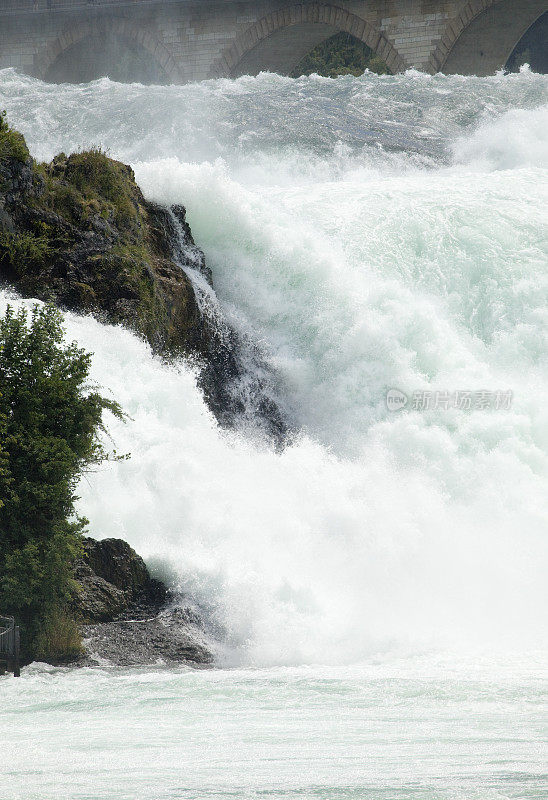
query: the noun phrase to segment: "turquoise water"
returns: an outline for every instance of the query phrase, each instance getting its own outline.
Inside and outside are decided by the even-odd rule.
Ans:
[[[497,800],[547,797],[546,750],[541,743],[546,731],[546,683],[538,662],[495,664],[483,660],[458,666],[425,656],[344,668],[313,667],[193,672],[181,670],[55,670],[34,666],[24,671],[22,680],[2,686],[4,731],[10,731],[3,744],[3,799],[36,800],[54,796],[60,800],[131,800],[141,798],[192,800],[214,798],[337,800],[364,798],[371,800]]]
[[[67,314],[67,335],[93,352],[93,379],[122,404],[129,421],[105,420],[118,452],[131,452],[131,460],[109,465],[81,482],[79,506],[95,537],[122,536],[144,555],[154,571],[188,595],[220,632],[214,671],[52,670],[33,664],[18,683],[2,679],[0,709],[11,798],[114,798],[348,798],[394,800],[495,800],[546,797],[546,716],[548,461],[548,267],[546,230],[548,191],[548,78],[528,72],[484,79],[419,75],[289,79],[270,75],[172,87],[126,86],[103,80],[84,86],[49,86],[6,69],[0,73],[0,104],[26,136],[36,158],[97,144],[132,165],[147,198],[186,205],[192,229],[213,271],[216,295],[207,302],[257,343],[278,377],[284,408],[299,434],[283,451],[273,451],[252,429],[222,432],[204,404],[191,363],[168,368],[129,332]],[[408,398],[396,412],[386,403],[389,390]],[[0,306],[21,300],[2,292]]]

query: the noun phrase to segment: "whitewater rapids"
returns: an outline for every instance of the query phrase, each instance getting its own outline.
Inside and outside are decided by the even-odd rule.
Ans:
[[[167,203],[185,202],[195,237],[212,267],[217,295],[231,319],[260,341],[273,367],[282,375],[303,435],[281,454],[219,431],[205,406],[191,369],[168,370],[129,332],[67,316],[68,334],[94,352],[93,378],[123,405],[132,419],[126,426],[110,419],[108,428],[119,452],[132,452],[130,462],[106,467],[82,483],[80,509],[90,520],[91,535],[123,537],[215,612],[245,663],[353,662],[385,646],[490,642],[538,646],[548,627],[545,598],[548,457],[547,282],[545,239],[548,151],[547,78],[527,73],[490,79],[429,77],[413,73],[395,78],[288,79],[273,75],[168,88],[118,85],[105,79],[83,87],[46,85],[8,70],[1,74],[0,101],[38,159],[98,143],[132,166],[147,197]],[[384,396],[393,387],[403,391],[513,391],[511,410],[388,411]]]
[[[524,665],[540,670],[547,642],[548,410],[548,264],[546,245],[548,186],[548,77],[524,71],[487,78],[407,75],[290,79],[271,74],[172,87],[114,84],[106,78],[84,86],[50,86],[7,69],[0,73],[0,103],[39,159],[99,144],[112,156],[132,164],[146,197],[164,203],[185,203],[195,239],[206,255],[220,304],[233,324],[257,341],[280,380],[299,435],[280,452],[253,437],[220,430],[202,398],[191,365],[167,368],[130,332],[66,314],[67,335],[94,353],[92,377],[122,405],[130,421],[106,420],[117,451],[132,454],[131,460],[106,466],[81,482],[79,511],[89,518],[91,536],[125,538],[163,576],[194,599],[225,633],[218,664],[241,669],[187,678],[186,672],[135,678],[142,698],[189,692],[190,698],[217,696],[218,745],[210,745],[214,765],[236,736],[242,768],[220,780],[213,765],[194,789],[166,771],[165,797],[322,797],[492,799],[545,796],[539,780],[537,687]],[[443,778],[450,755],[414,772],[413,768],[448,726],[443,703],[458,703],[458,664],[505,664],[503,680],[495,669],[487,690],[455,710],[455,724],[466,741],[470,713],[485,721],[485,736],[506,737],[515,710],[525,745],[518,758],[502,747],[499,763],[527,778],[484,780],[480,766],[491,752],[485,742],[461,761],[463,775]],[[325,727],[340,713],[350,738],[332,745],[346,765],[343,775],[312,767],[301,747],[295,758],[304,780],[289,779],[292,748],[283,731],[302,743],[312,734],[318,694],[330,695]],[[104,691],[112,692],[114,730],[123,729],[123,698],[132,694],[123,678],[55,675],[32,668],[26,675],[38,703],[51,679],[60,694],[84,687],[90,714]],[[414,687],[431,678],[430,729],[411,725],[410,735],[433,743],[401,757],[397,742],[388,762],[379,742],[394,735],[393,720],[413,707]],[[505,407],[413,409],[411,397],[426,392],[511,392]],[[359,709],[388,702],[390,723],[378,721],[377,757],[365,780],[359,770]],[[274,750],[287,772],[269,773],[250,708],[255,702],[272,709]],[[58,798],[111,797],[107,784],[93,791],[68,779],[56,785]],[[238,716],[262,769],[242,777],[249,751],[236,732]],[[133,791],[126,772],[119,777],[117,798],[152,797],[148,788]],[[397,673],[364,700],[358,688],[378,679],[383,669]],[[409,396],[407,407],[393,412],[385,403],[390,388]],[[293,699],[305,716],[295,731],[282,706]],[[383,782],[383,770],[395,769],[397,786]],[[0,307],[19,300],[3,292]],[[329,737],[318,749],[329,758]]]

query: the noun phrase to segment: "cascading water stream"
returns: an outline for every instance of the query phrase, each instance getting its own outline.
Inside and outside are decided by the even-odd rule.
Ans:
[[[205,262],[203,252],[193,243],[191,232],[185,219],[186,209],[173,204],[165,217],[164,234],[171,249],[171,258],[186,274],[191,283],[207,337],[206,351],[199,356],[196,365],[199,385],[207,403],[221,425],[255,437],[266,445],[282,447],[290,435],[290,413],[282,393],[279,378],[267,363],[266,356],[251,335],[242,329],[241,325],[231,323],[220,302],[211,283],[211,271]]]
[[[434,648],[474,651],[478,647],[533,650],[543,646],[546,629],[545,577],[548,457],[545,210],[547,166],[548,80],[528,72],[485,79],[418,75],[292,80],[273,75],[176,87],[121,86],[105,79],[86,86],[49,86],[7,70],[0,74],[0,103],[39,159],[93,144],[132,164],[145,195],[166,205],[185,203],[193,233],[213,272],[216,300],[199,272],[192,277],[203,307],[227,320],[243,339],[257,344],[267,375],[279,375],[276,398],[284,402],[299,433],[279,452],[242,430],[220,430],[204,402],[193,366],[166,367],[128,332],[67,314],[68,334],[94,353],[93,377],[119,401],[132,419],[107,421],[118,451],[132,453],[130,461],[110,465],[82,482],[80,506],[95,537],[124,537],[163,574],[199,603],[228,634],[231,664],[356,663],[381,650],[398,653]],[[412,394],[473,392],[513,392],[509,408],[412,408]],[[406,393],[409,406],[396,413],[385,405],[389,388]],[[247,375],[257,376],[257,360],[248,359]]]

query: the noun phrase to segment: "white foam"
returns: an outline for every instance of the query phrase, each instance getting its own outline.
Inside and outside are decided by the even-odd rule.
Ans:
[[[2,73],[0,99],[41,157],[98,141],[132,163],[146,195],[163,202],[185,202],[196,241],[205,248],[223,310],[261,341],[298,411],[303,433],[280,454],[219,430],[203,402],[191,368],[167,369],[129,332],[67,315],[68,333],[94,352],[93,377],[119,400],[132,419],[125,425],[111,419],[108,426],[119,452],[131,451],[131,461],[108,465],[82,482],[80,509],[90,519],[93,536],[122,536],[206,605],[228,631],[237,659],[256,664],[354,662],[381,648],[474,647],[480,642],[508,648],[539,646],[547,629],[545,587],[548,456],[545,213],[546,130],[541,124],[548,80],[530,73],[481,79],[430,77],[414,73],[394,78],[288,79],[270,75],[180,87],[123,87],[105,80],[83,87],[48,87],[9,71]],[[388,412],[383,398],[387,390],[514,390],[513,408],[503,411]]]

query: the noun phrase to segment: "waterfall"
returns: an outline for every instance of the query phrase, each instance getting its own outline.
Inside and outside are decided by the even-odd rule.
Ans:
[[[547,629],[545,587],[547,496],[547,287],[545,237],[548,107],[548,79],[528,72],[485,79],[420,75],[288,79],[272,75],[167,87],[116,84],[105,79],[83,86],[50,86],[7,70],[0,73],[1,102],[38,159],[97,143],[133,166],[145,196],[167,207],[184,203],[195,240],[212,272],[214,291],[199,253],[189,245],[176,213],[170,217],[202,310],[219,335],[208,372],[191,362],[166,365],[128,331],[67,313],[67,334],[93,353],[93,379],[123,405],[129,421],[107,420],[110,437],[131,460],[104,466],[80,485],[79,510],[89,518],[93,537],[122,536],[143,554],[156,572],[197,602],[226,634],[227,659],[240,664],[353,663],[379,652],[422,652],[423,648],[540,647]],[[203,396],[212,390],[235,424],[219,425]],[[396,391],[407,401],[399,411],[387,406],[387,392]],[[211,375],[223,375],[222,391]],[[257,420],[267,420],[265,437]]]

